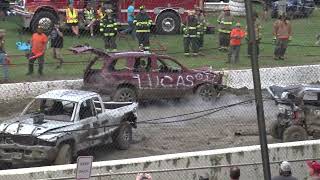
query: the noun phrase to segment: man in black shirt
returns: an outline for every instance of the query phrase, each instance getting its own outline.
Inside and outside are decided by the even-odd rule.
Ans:
[[[63,61],[62,55],[61,54],[61,50],[63,47],[63,34],[59,29],[59,24],[55,24],[55,25],[50,35],[51,42],[51,46],[53,49],[53,58],[59,61],[59,63],[57,67],[56,67],[57,69],[61,68]]]

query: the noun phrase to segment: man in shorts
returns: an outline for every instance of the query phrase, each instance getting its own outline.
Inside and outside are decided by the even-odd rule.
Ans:
[[[53,58],[59,61],[57,62],[59,63],[56,68],[57,69],[61,68],[61,67],[63,63],[64,62],[61,54],[61,50],[63,47],[63,33],[60,31],[59,26],[60,28],[59,24],[55,24],[53,29],[50,35],[51,42],[51,46],[53,50]]]

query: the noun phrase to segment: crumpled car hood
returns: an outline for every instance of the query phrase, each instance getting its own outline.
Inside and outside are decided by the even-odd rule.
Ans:
[[[50,139],[54,137],[58,136],[62,133],[51,133],[49,132],[59,131],[60,128],[63,128],[67,126],[72,125],[72,122],[55,121],[51,120],[46,120],[41,124],[34,124],[32,118],[27,118],[25,119],[21,118],[17,119],[19,120],[9,122],[11,121],[1,123],[0,126],[0,133],[16,135],[31,135],[37,137],[41,139]]]

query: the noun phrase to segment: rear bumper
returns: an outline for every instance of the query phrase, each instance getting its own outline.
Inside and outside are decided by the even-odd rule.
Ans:
[[[54,160],[56,156],[57,152],[57,148],[56,147],[48,146],[36,146],[38,145],[33,146],[29,146],[14,144],[1,144],[0,147],[0,163],[5,163],[18,164],[16,165],[23,164],[37,163],[46,162],[50,162]]]

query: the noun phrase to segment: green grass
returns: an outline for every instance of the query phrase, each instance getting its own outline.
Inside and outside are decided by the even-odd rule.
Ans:
[[[268,67],[294,65],[311,64],[318,64],[320,61],[320,47],[303,47],[294,45],[314,45],[316,34],[320,33],[320,11],[316,10],[310,18],[304,19],[297,19],[292,21],[294,34],[293,39],[287,53],[287,59],[284,61],[274,61],[272,58],[273,53],[272,36],[272,25],[274,20],[262,21],[263,25],[263,39],[260,48],[261,55],[260,62],[260,67]],[[225,63],[227,57],[227,53],[222,53],[217,50],[217,34],[209,34],[205,36],[205,44],[202,52],[205,56],[185,58],[183,55],[182,35],[153,35],[151,38],[151,49],[160,49],[159,44],[164,45],[167,49],[166,53],[174,57],[182,63],[191,68],[205,66],[211,66],[216,69],[240,69],[250,67],[250,59],[246,56],[247,48],[245,42],[241,49],[241,56],[240,63],[236,65],[230,65]],[[82,77],[83,71],[87,63],[81,61],[88,61],[94,55],[65,55],[65,62],[83,62],[81,63],[65,64],[62,69],[56,70],[55,68],[56,64],[51,64],[45,65],[45,79],[66,79]],[[14,47],[16,42],[21,40],[25,41],[30,39],[31,35],[30,33],[19,34],[19,26],[15,23],[15,19],[11,17],[8,21],[0,23],[0,28],[7,29],[6,42],[6,50],[9,55],[18,54],[24,55]],[[14,81],[30,81],[41,80],[36,75],[33,77],[26,77],[27,65],[22,65],[28,61],[25,57],[12,57],[12,63],[19,65],[10,67],[10,78]],[[83,34],[80,39],[74,38],[65,33],[64,46],[63,53],[69,53],[66,49],[71,46],[80,44],[87,43],[94,47],[103,48],[103,41],[101,37],[91,38],[87,34]],[[118,48],[120,50],[136,49],[138,43],[129,36],[117,40]],[[46,52],[46,63],[55,63],[52,57],[51,48]],[[216,15],[210,15],[209,21],[212,25],[216,25]],[[238,18],[239,21],[245,26],[245,18]]]

